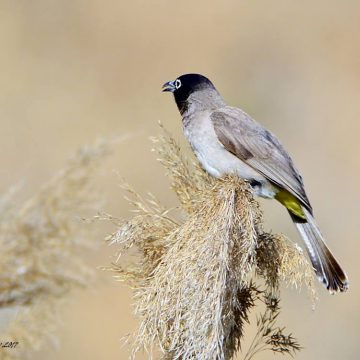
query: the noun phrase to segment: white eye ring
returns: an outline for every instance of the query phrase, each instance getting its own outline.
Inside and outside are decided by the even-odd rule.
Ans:
[[[181,81],[178,79],[176,79],[175,84],[175,88],[178,89],[181,87]]]

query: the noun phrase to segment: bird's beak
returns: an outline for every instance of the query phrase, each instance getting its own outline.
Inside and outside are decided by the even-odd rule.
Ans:
[[[174,81],[168,81],[170,82],[166,82],[162,87],[162,91],[165,92],[174,92],[176,90],[175,83]]]

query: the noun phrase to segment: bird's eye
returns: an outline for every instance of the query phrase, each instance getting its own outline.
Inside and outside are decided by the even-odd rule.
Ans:
[[[176,79],[175,84],[175,88],[178,89],[181,87],[181,81],[178,79]]]

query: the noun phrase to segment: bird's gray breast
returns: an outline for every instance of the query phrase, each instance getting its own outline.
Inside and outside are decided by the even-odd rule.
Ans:
[[[197,157],[203,167],[207,171],[213,176],[220,177],[226,174],[236,173],[241,177],[247,179],[253,179],[259,177],[263,178],[259,173],[255,171],[238,158],[226,150],[216,135],[213,124],[210,117],[210,112],[205,111],[193,115],[184,121],[184,133]]]

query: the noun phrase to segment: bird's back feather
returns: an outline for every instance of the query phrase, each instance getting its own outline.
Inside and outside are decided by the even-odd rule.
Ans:
[[[215,131],[219,140],[227,150],[233,154],[264,176],[267,180],[276,185],[280,188],[285,189],[296,197],[312,213],[311,205],[306,195],[302,178],[293,163],[290,157],[276,137],[240,109],[227,106],[212,112],[211,117]]]

